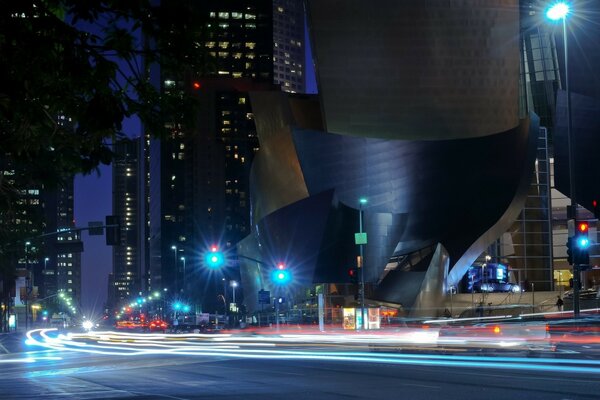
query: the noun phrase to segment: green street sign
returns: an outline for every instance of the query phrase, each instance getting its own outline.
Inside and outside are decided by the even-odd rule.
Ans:
[[[355,244],[359,245],[363,244],[367,244],[367,233],[365,232],[361,233],[355,233]]]

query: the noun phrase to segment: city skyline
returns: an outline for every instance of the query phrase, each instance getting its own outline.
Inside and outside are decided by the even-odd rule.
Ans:
[[[82,238],[84,245],[84,251],[81,258],[82,290],[83,297],[82,302],[83,308],[99,314],[102,310],[107,299],[108,276],[112,271],[112,248],[106,245],[104,236],[90,236],[84,232]],[[88,221],[104,221],[105,215],[112,215],[112,166],[100,165],[99,170],[99,176],[95,173],[86,176],[80,175],[75,176],[75,218],[77,226],[87,226]],[[305,49],[306,64],[305,68],[306,82],[306,93],[317,93],[317,87],[312,58],[309,34],[305,28]],[[139,122],[135,117],[124,121],[123,131],[130,137],[139,137],[141,130]],[[93,207],[88,206],[93,203]]]

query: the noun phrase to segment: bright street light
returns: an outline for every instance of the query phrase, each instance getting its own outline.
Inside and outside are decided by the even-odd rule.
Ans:
[[[565,91],[567,103],[566,105],[567,111],[567,147],[569,163],[569,179],[571,206],[573,213],[572,219],[577,220],[577,204],[574,172],[575,174],[575,158],[573,152],[574,148],[573,144],[572,129],[571,98],[569,83],[568,58],[568,41],[566,21],[567,17],[571,10],[567,3],[563,2],[558,2],[549,8],[545,15],[551,20],[562,20],[564,51]],[[576,319],[580,314],[579,287],[580,281],[580,273],[576,262],[573,262],[573,315]]]
[[[186,260],[185,256],[181,256],[180,259],[182,261],[183,265],[183,273],[182,286],[181,290],[184,291],[185,291],[186,281]]]
[[[569,6],[565,3],[563,2],[559,2],[549,8],[546,14],[547,17],[552,20],[558,20],[566,17],[568,14],[570,10]]]
[[[367,199],[362,196],[359,200],[359,234],[361,237],[361,241],[359,245],[359,252],[360,258],[359,265],[356,266],[360,268],[360,291],[361,313],[361,327],[358,327],[358,329],[365,328],[367,327],[365,315],[365,293],[364,270],[364,254],[362,237],[363,235],[363,205],[367,205]],[[365,239],[364,243],[366,243],[366,232],[365,235]]]
[[[238,282],[234,280],[230,282],[230,284],[233,290],[233,295],[232,299],[234,304],[236,303],[235,296],[235,290],[237,286],[238,288]]]

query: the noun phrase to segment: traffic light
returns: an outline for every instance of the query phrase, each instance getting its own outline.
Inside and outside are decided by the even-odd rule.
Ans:
[[[596,219],[600,219],[600,207],[597,200],[593,200],[592,203],[592,209],[594,216]]]
[[[573,256],[573,260],[575,265],[589,265],[589,249],[590,243],[588,234],[589,230],[589,226],[588,222],[579,222],[577,226],[575,238],[575,247]]]
[[[358,269],[354,267],[353,267],[349,269],[348,270],[348,274],[350,281],[352,284],[356,284],[358,281]]]
[[[279,263],[272,273],[272,279],[274,283],[281,285],[287,284],[291,279],[291,275],[289,271],[283,263]]]
[[[569,236],[567,243],[567,257],[568,263],[569,265],[573,265],[573,242],[574,238],[570,237]]]
[[[213,245],[207,253],[206,252],[205,259],[206,265],[210,268],[214,269],[218,268],[223,265],[224,261],[224,257],[223,253],[219,249],[217,245]]]

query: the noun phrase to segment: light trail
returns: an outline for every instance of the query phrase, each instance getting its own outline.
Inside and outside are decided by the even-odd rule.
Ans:
[[[594,374],[600,374],[600,360],[570,359],[529,358],[494,356],[494,357],[445,354],[410,354],[369,352],[368,346],[381,345],[382,341],[387,344],[406,344],[408,339],[387,334],[351,335],[344,334],[314,335],[289,334],[278,336],[268,336],[262,335],[248,336],[191,334],[185,335],[163,334],[142,334],[115,332],[90,332],[86,334],[59,334],[54,330],[45,329],[27,332],[28,343],[38,346],[60,351],[122,356],[138,356],[164,354],[182,356],[259,359],[312,360],[348,362],[374,363],[473,368],[505,369],[531,371],[572,372]],[[368,349],[364,351],[351,351],[343,350],[358,344]],[[508,347],[516,345],[506,341],[498,341],[498,347]],[[432,335],[426,344],[432,345],[437,343]],[[290,345],[300,347],[296,349],[285,349]],[[325,349],[320,348],[327,345],[332,346]]]

